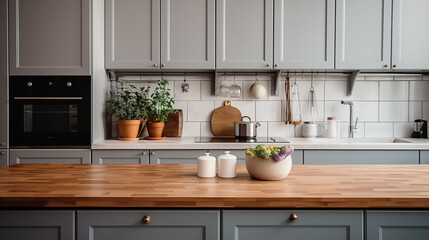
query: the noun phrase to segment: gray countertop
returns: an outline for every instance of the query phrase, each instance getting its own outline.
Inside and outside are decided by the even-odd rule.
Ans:
[[[264,145],[272,145],[277,146],[286,145],[290,145],[297,149],[326,149],[349,150],[361,150],[365,149],[380,150],[386,149],[393,150],[429,150],[429,139],[395,138],[355,138],[351,139],[345,138],[285,138],[291,143],[267,143]],[[254,147],[260,143],[195,143],[195,137],[184,137],[180,138],[168,138],[162,141],[156,141],[142,140],[131,142],[115,140],[107,140],[100,142],[96,142],[92,144],[92,149],[241,149],[249,147]]]

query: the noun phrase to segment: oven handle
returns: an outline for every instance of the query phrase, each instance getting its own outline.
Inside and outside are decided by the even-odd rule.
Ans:
[[[81,100],[84,98],[80,97],[14,97],[15,100]]]

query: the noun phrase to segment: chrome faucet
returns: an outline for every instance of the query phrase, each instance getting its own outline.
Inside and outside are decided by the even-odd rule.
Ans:
[[[355,132],[359,131],[357,127],[358,119],[357,117],[356,119],[354,127],[353,124],[353,102],[349,101],[341,101],[341,104],[345,105],[349,105],[350,107],[350,116],[349,125],[348,138],[353,138],[354,136],[354,132]]]

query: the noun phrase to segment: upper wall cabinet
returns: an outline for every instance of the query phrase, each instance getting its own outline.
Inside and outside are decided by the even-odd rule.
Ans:
[[[335,0],[275,0],[275,17],[274,40],[274,68],[285,69],[334,69],[334,28]]]
[[[217,40],[216,59],[216,68],[223,69],[272,69],[273,39],[273,0],[217,0],[217,27],[216,36]]]
[[[429,0],[393,0],[392,46],[392,69],[429,69],[429,13]]]
[[[336,0],[336,69],[390,69],[391,12],[392,7],[391,0]]]
[[[90,75],[90,0],[9,0],[10,63],[10,75]]]
[[[185,0],[181,1],[163,0],[107,0],[106,5],[106,69],[214,69],[215,53],[215,5],[214,0]]]

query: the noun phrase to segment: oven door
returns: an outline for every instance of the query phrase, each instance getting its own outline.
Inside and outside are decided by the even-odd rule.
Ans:
[[[14,97],[11,102],[11,114],[10,123],[11,135],[10,144],[12,148],[41,147],[49,147],[56,146],[61,147],[90,148],[90,101],[81,97]]]

